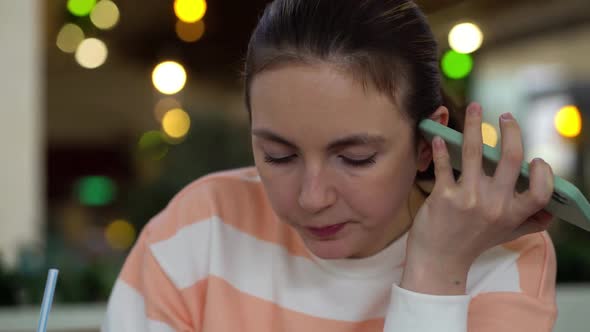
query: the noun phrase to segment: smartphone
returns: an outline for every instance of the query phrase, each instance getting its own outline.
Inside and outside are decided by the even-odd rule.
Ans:
[[[590,231],[590,204],[579,189],[574,185],[566,180],[558,176],[554,176],[554,191],[551,200],[544,209],[552,214],[556,217],[588,231]],[[424,136],[430,143],[435,136],[440,136],[446,143],[447,149],[449,153],[452,167],[459,172],[461,172],[462,160],[462,150],[463,136],[460,132],[429,119],[424,119],[419,124],[419,128]],[[493,176],[496,166],[501,158],[501,150],[484,144],[482,165],[485,173],[489,176]],[[523,162],[521,166],[520,174],[515,187],[518,192],[522,192],[528,189],[529,185],[529,167],[527,162]]]

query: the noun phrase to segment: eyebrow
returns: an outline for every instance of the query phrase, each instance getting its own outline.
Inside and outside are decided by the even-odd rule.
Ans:
[[[331,151],[343,149],[347,147],[363,145],[381,145],[385,143],[385,137],[378,135],[373,135],[366,133],[359,133],[346,136],[335,140],[328,144],[327,150]],[[281,144],[294,149],[298,149],[296,145],[284,138],[268,129],[261,128],[259,129],[253,129],[251,133],[255,136]]]

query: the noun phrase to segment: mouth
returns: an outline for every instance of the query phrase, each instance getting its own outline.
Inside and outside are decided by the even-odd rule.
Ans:
[[[340,232],[348,223],[349,222],[346,222],[342,223],[336,224],[320,227],[305,227],[306,230],[315,237],[320,238],[326,238],[334,236]]]

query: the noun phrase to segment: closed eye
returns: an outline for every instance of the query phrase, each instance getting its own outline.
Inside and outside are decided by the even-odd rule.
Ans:
[[[356,159],[343,156],[339,157],[347,164],[354,167],[361,167],[368,166],[372,164],[375,164],[375,161],[376,153],[371,156],[367,158],[361,159]]]
[[[367,158],[361,159],[356,159],[343,156],[338,157],[346,164],[353,167],[366,167],[376,163],[376,158],[377,152],[371,156]],[[284,157],[276,158],[278,157],[273,157],[265,153],[264,160],[265,162],[271,164],[287,164],[293,161],[297,156],[296,154],[289,155]]]
[[[265,154],[264,158],[265,162],[272,164],[285,164],[290,162],[297,156],[294,154],[287,156],[278,158],[274,157],[269,156],[271,155]]]

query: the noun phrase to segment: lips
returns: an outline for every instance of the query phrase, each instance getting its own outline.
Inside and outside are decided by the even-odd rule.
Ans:
[[[348,222],[343,222],[345,223],[341,223],[327,226],[323,227],[306,227],[306,228],[309,232],[315,236],[320,238],[324,238],[336,235],[336,234],[342,230],[347,223]]]

